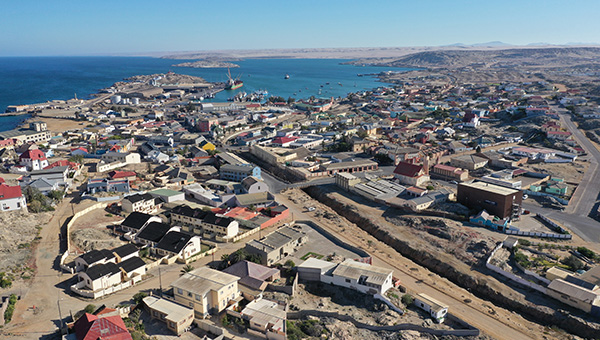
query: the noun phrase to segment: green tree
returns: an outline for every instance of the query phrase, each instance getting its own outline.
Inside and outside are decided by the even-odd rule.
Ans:
[[[38,200],[36,199],[31,201],[29,206],[29,210],[35,213],[38,213],[42,211],[42,203]]]
[[[148,296],[148,294],[144,292],[139,292],[135,294],[134,294],[132,298],[135,304],[138,305],[142,302],[144,298]]]
[[[584,268],[585,266],[583,262],[573,255],[570,255],[562,260],[561,262],[569,267],[570,270],[575,271],[579,270]]]
[[[294,261],[290,260],[287,260],[284,265],[291,268],[295,267],[295,265]]]
[[[62,200],[64,196],[64,192],[60,190],[53,190],[49,192],[48,196],[52,199],[56,201],[60,201]]]
[[[90,313],[92,313],[96,310],[96,306],[92,304],[88,304],[88,306],[87,304],[83,311],[86,313],[92,314]]]
[[[194,270],[194,267],[188,264],[183,267],[182,268],[180,271],[182,275],[191,271]]]
[[[414,298],[409,294],[404,294],[401,298],[401,302],[406,306],[408,306],[412,304],[414,300]]]

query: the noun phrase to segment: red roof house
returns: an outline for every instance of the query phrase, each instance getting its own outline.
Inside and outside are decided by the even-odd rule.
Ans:
[[[418,186],[425,182],[429,181],[429,176],[424,169],[422,165],[418,165],[405,162],[399,162],[394,171],[394,176],[403,184]]]
[[[135,180],[137,175],[136,172],[132,171],[121,171],[115,170],[108,173],[108,174],[111,179],[126,179]]]
[[[86,313],[76,321],[73,327],[75,331],[77,340],[95,340],[99,339],[106,340],[133,340],[124,323],[121,317],[117,315],[115,316],[99,317],[92,314]]]
[[[26,166],[28,170],[40,170],[48,166],[48,161],[45,155],[41,150],[37,149],[31,149],[22,153],[19,159],[21,165]]]

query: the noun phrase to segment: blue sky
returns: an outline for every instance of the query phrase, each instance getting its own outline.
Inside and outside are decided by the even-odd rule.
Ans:
[[[495,1],[430,0],[396,1],[312,1],[215,0],[205,1],[196,0],[162,1],[147,0],[63,1],[0,0],[0,56],[49,55],[87,55],[228,49],[360,47],[434,46],[461,43],[467,44],[496,41],[519,45],[541,42],[560,44],[572,42],[600,43],[600,19],[600,1],[509,0]]]

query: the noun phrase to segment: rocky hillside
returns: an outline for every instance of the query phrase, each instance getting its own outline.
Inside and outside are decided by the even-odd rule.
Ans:
[[[494,50],[465,50],[425,51],[407,55],[391,61],[377,63],[378,66],[409,67],[438,68],[455,68],[473,66],[502,67],[529,66],[559,67],[581,65],[600,67],[600,48],[594,47],[579,47],[577,48],[529,48]]]

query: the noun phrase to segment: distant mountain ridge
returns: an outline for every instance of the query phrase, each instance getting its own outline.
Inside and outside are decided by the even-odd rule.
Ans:
[[[431,68],[442,67],[451,68],[473,66],[500,67],[506,67],[522,65],[531,66],[554,66],[559,67],[566,64],[572,65],[579,64],[600,64],[600,47],[549,47],[547,48],[527,48],[484,50],[444,50],[419,52],[403,56],[396,59],[383,62],[375,62],[374,64],[380,66],[409,67]]]

